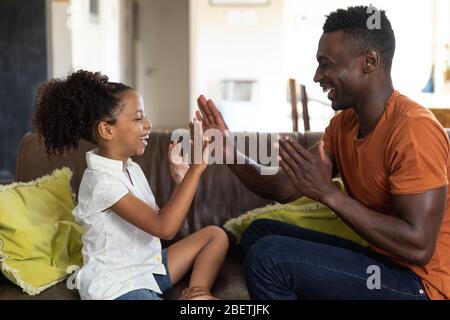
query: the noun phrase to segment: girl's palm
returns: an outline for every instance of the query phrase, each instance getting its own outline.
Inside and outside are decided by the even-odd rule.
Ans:
[[[169,145],[169,152],[168,157],[169,159],[170,173],[176,184],[180,184],[190,167],[187,160],[181,156],[182,145],[176,142]]]

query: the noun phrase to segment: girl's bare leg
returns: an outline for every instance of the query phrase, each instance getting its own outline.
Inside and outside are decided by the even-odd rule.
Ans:
[[[228,238],[225,232],[221,228],[212,226],[204,228],[172,245],[168,249],[168,261],[169,275],[174,285],[193,267],[189,285],[190,288],[199,287],[210,290],[212,287],[225,258],[228,248]]]

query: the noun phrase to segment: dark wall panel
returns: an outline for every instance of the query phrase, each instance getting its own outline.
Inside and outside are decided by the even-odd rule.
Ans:
[[[21,138],[31,127],[31,116],[33,108],[33,100],[39,84],[47,79],[47,55],[46,0],[0,0],[0,180],[9,179],[13,177],[17,149]]]

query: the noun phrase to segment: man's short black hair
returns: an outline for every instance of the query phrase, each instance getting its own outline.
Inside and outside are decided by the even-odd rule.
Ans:
[[[323,27],[324,34],[337,31],[343,31],[347,38],[349,43],[354,51],[354,55],[358,55],[372,48],[377,49],[380,53],[381,57],[381,61],[388,70],[390,70],[395,50],[395,36],[390,23],[386,15],[385,11],[379,10],[373,7],[363,6],[358,6],[345,9],[339,9],[329,14]],[[379,18],[378,25],[372,29],[368,27],[374,22],[372,17],[376,12],[379,13]]]

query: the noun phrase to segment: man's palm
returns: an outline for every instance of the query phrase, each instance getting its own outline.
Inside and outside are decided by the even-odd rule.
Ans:
[[[228,131],[228,127],[225,122],[220,112],[215,105],[213,101],[207,99],[202,95],[197,100],[200,111],[196,111],[196,116],[199,121],[202,121],[205,130],[213,129],[217,129],[221,131],[224,135],[227,129]]]

